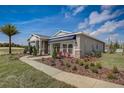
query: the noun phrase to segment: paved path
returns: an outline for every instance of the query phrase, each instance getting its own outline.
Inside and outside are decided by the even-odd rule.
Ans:
[[[52,67],[42,63],[40,63],[34,60],[34,59],[38,59],[42,57],[29,58],[31,57],[25,56],[23,57],[21,57],[20,60],[26,63],[39,70],[58,80],[62,81],[68,84],[70,84],[76,87],[83,88],[121,88],[123,87],[124,89],[124,86],[108,82],[92,78],[90,78],[88,77],[75,74],[66,72]]]

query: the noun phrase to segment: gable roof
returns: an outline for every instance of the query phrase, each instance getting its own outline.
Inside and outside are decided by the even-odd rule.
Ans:
[[[47,39],[45,40],[49,39],[49,36],[42,35],[38,34],[33,34],[28,38],[27,42],[28,41],[34,36],[37,38],[42,39]]]
[[[48,39],[49,37],[49,36],[37,34],[31,34],[39,38],[44,38]]]
[[[104,42],[91,36],[86,34],[83,32],[70,32],[62,35],[54,36],[53,36],[49,39],[55,39],[56,38],[68,36],[73,35],[81,35],[81,34],[87,37],[95,40],[99,42],[104,43]],[[57,32],[59,33],[55,33],[58,34],[62,32]]]
[[[66,35],[72,33],[72,32],[65,31],[63,30],[59,30],[59,31],[55,33],[55,34],[51,36],[52,37],[50,38],[55,37]]]

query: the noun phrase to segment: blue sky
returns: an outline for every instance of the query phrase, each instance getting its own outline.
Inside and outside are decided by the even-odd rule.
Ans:
[[[20,44],[27,44],[27,38],[33,33],[41,34],[50,36],[51,35],[55,33],[59,30],[63,30],[73,32],[79,31],[83,31],[85,33],[97,38],[106,42],[109,38],[110,39],[114,41],[117,39],[122,42],[124,41],[124,6],[85,6],[44,6],[46,5],[39,6],[35,5],[37,6],[26,5],[28,6],[0,6],[0,26],[2,26],[6,24],[11,23],[17,26],[17,28],[20,32],[21,33],[17,35],[12,37],[13,41],[14,42]],[[8,38],[4,35],[1,32],[0,35],[0,42],[7,42],[8,40]]]

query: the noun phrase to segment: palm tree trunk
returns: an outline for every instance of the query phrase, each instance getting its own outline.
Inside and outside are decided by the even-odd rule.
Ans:
[[[9,36],[9,54],[11,54],[11,36]]]

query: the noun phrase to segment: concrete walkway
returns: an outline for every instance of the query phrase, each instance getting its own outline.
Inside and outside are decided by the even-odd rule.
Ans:
[[[58,80],[62,81],[68,84],[70,84],[76,87],[81,88],[124,88],[124,86],[122,85],[120,85],[104,81],[92,78],[90,78],[88,77],[75,74],[66,72],[52,67],[42,63],[40,63],[34,60],[34,59],[38,59],[42,57],[29,58],[31,57],[28,56],[23,56],[25,57],[21,57],[20,60],[26,63],[39,70],[47,74],[53,78],[57,79]]]

